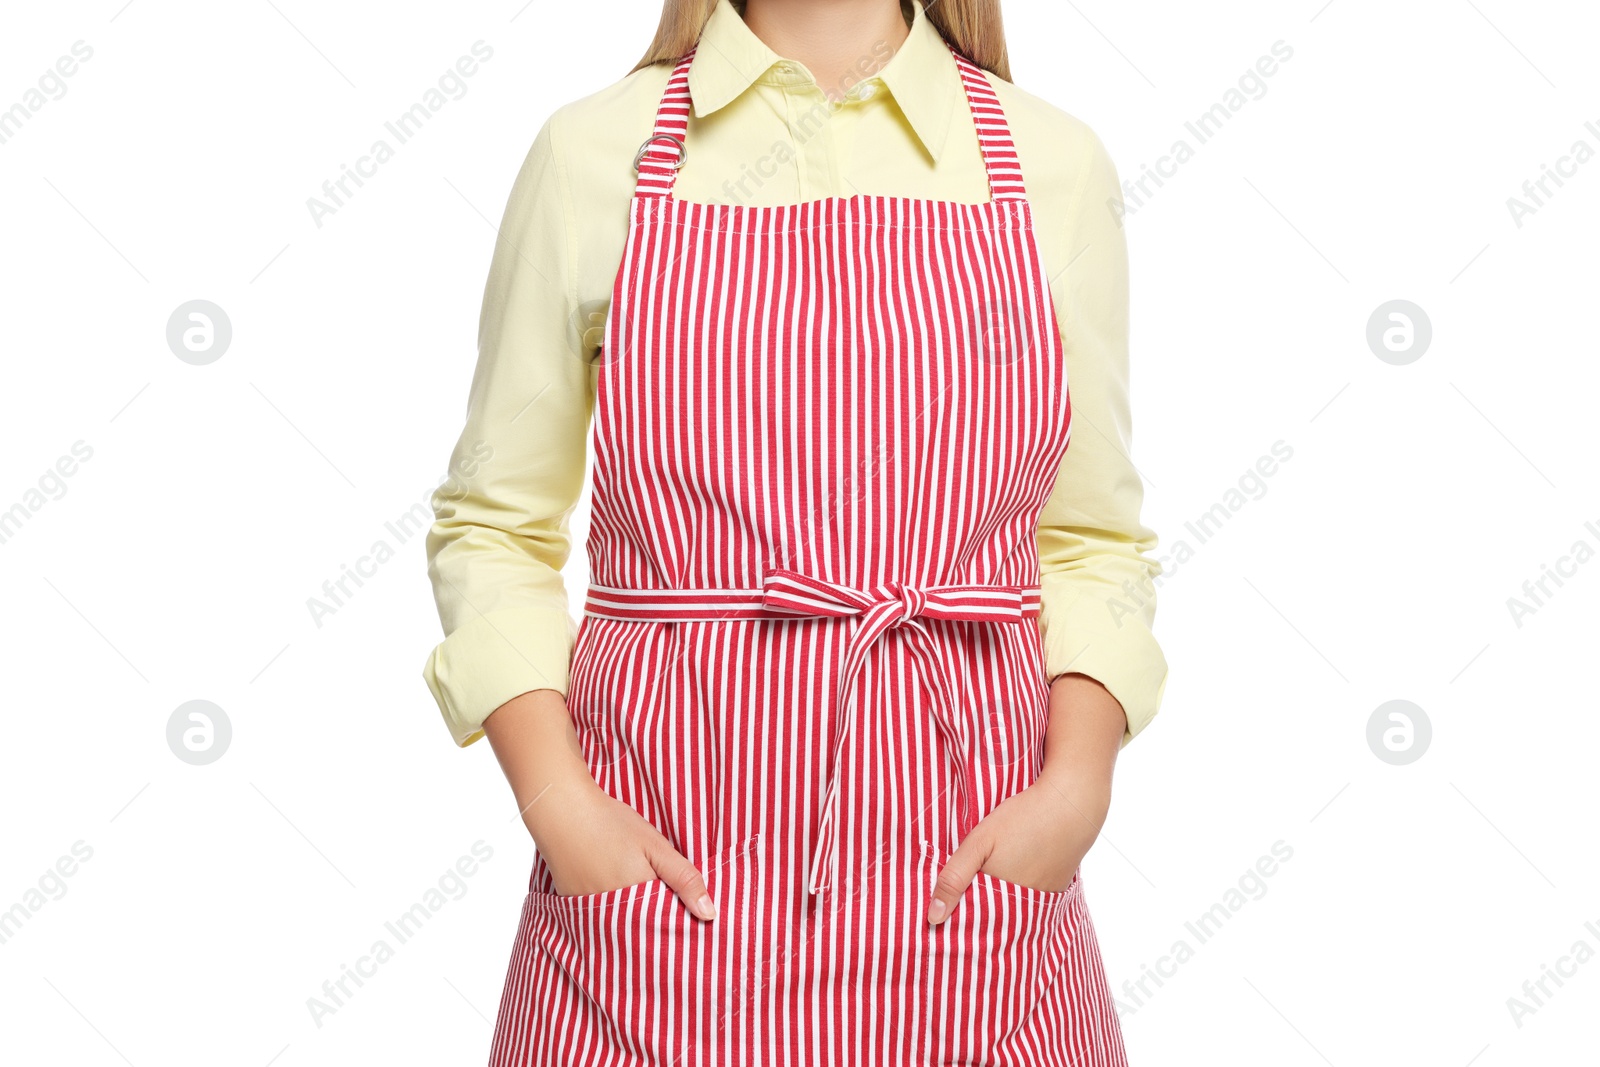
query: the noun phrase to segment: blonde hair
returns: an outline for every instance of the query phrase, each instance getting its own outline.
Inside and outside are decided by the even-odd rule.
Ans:
[[[923,11],[944,39],[956,50],[981,67],[1007,81],[1011,79],[1000,9],[1000,0],[936,0]],[[674,63],[695,46],[718,0],[664,0],[661,19],[653,40],[634,70],[657,64]],[[744,0],[733,0],[735,8],[742,12]]]

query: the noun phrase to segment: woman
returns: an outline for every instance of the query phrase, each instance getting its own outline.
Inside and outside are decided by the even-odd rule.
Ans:
[[[1127,455],[1126,275],[1116,174],[1084,125],[1010,85],[994,0],[745,0],[668,0],[658,36],[638,69],[613,87],[560,109],[541,130],[513,191],[488,284],[469,417],[430,540],[431,571],[447,635],[426,676],[459,745],[488,735],[538,849],[494,1035],[494,1064],[1123,1064],[1123,1044],[1076,870],[1106,816],[1116,752],[1156,714],[1166,667],[1151,634],[1154,536],[1138,520],[1142,489]],[[580,493],[591,413],[595,462],[585,619],[573,639],[559,571],[567,557],[566,519]]]

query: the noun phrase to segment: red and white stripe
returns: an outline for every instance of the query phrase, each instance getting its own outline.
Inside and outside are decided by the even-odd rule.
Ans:
[[[688,56],[674,68],[640,170],[596,384],[594,498],[589,546],[592,582],[573,658],[568,705],[595,782],[652,823],[704,872],[719,918],[696,921],[660,881],[578,898],[558,895],[541,860],[532,875],[496,1028],[493,1064],[1025,1064],[1055,1067],[1123,1067],[1122,1043],[1080,883],[1049,893],[980,874],[946,923],[931,927],[924,911],[941,863],[978,820],[1038,777],[1047,715],[1034,530],[1070,437],[1070,408],[1060,336],[1006,119],[986,75],[959,55],[955,62],[977,125],[993,198],[979,205],[864,195],[779,207],[695,204],[671,196],[689,134]]]
[[[761,590],[632,590],[590,585],[586,615],[621,621],[685,622],[701,620],[762,619],[774,621],[801,615],[840,619],[859,615],[863,621],[845,649],[836,698],[841,711],[815,845],[809,865],[808,888],[815,893],[827,887],[835,868],[839,765],[853,722],[853,686],[869,645],[898,627],[905,627],[914,640],[910,646],[924,683],[934,696],[936,713],[957,767],[971,765],[954,707],[954,688],[945,676],[938,649],[921,619],[987,623],[1018,622],[1038,616],[1040,588],[953,586],[919,589],[889,584],[867,593],[780,568],[770,571]],[[965,777],[958,782],[962,835],[976,825],[976,789]]]

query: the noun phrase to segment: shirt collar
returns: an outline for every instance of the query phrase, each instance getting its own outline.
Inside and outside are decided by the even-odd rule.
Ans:
[[[913,19],[907,39],[885,65],[872,76],[887,88],[930,157],[937,161],[947,139],[953,110],[961,93],[959,74],[948,46],[925,13],[922,0],[911,0]],[[780,63],[786,62],[750,30],[729,0],[719,0],[703,30],[687,77],[695,115],[703,118],[729,104]]]

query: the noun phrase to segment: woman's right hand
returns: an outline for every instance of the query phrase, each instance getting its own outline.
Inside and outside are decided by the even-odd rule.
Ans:
[[[659,878],[672,889],[694,916],[710,921],[716,914],[700,871],[642,816],[598,787],[588,770],[561,693],[553,690],[540,690],[520,695],[492,712],[483,727],[516,797],[524,821],[555,883],[555,892],[564,895],[587,895],[618,889]]]

